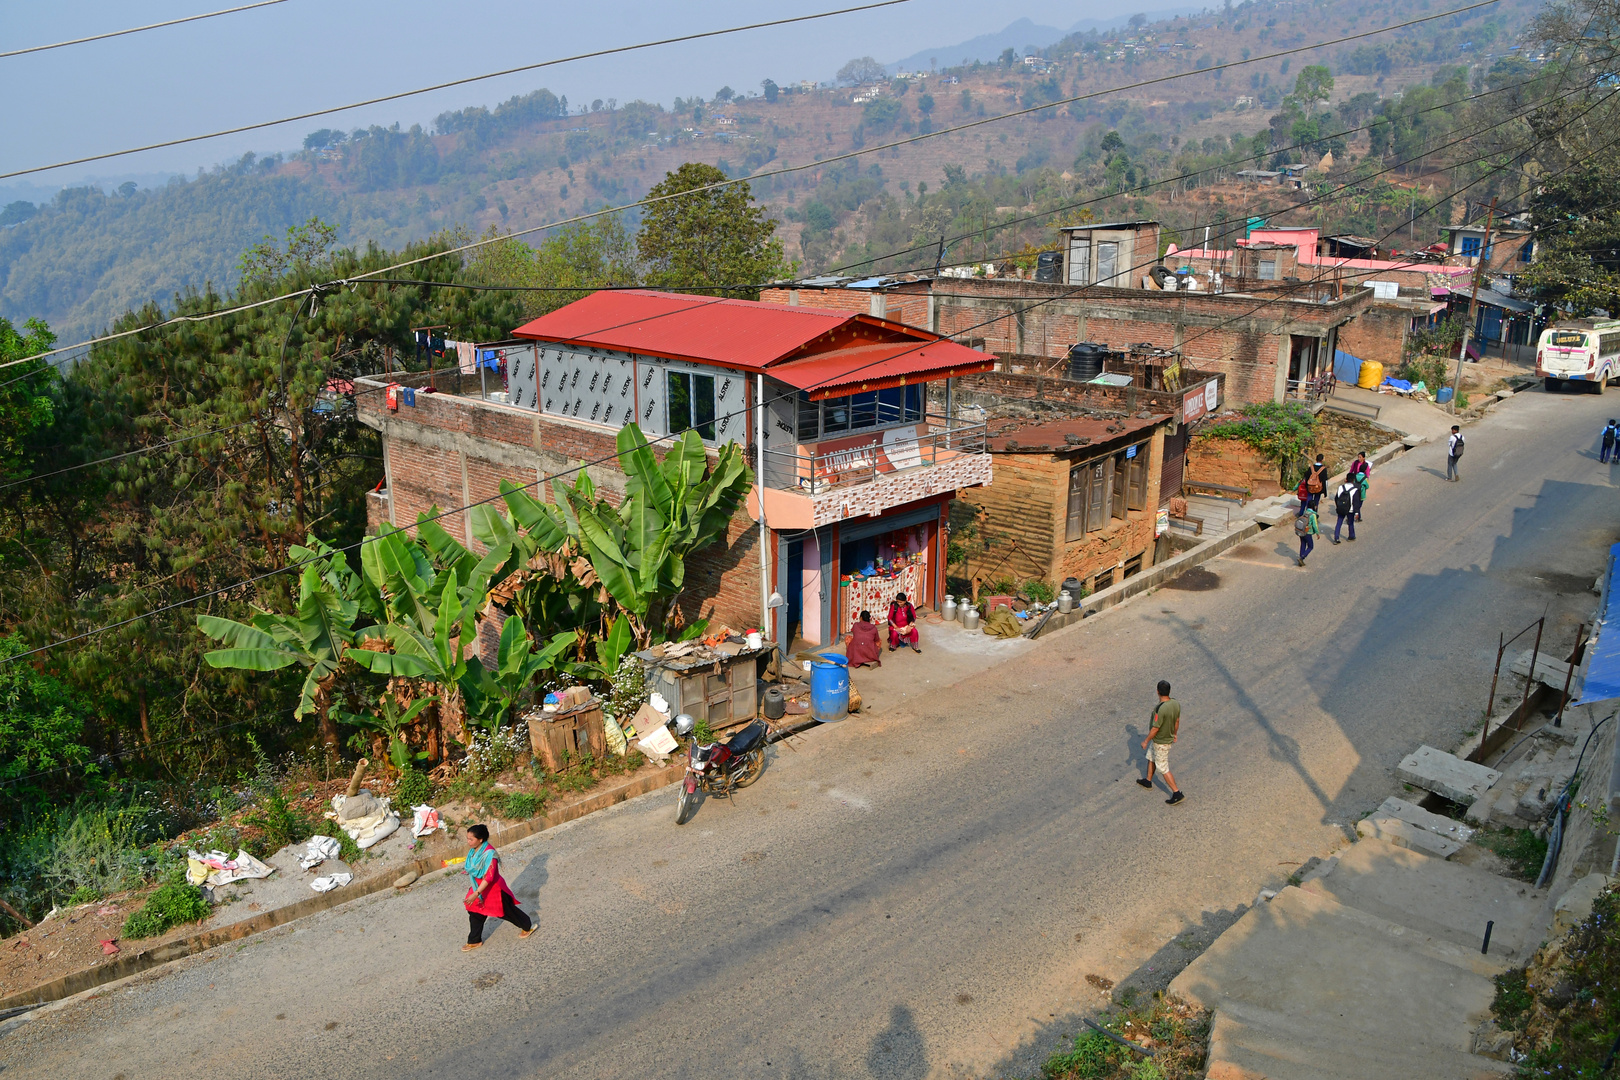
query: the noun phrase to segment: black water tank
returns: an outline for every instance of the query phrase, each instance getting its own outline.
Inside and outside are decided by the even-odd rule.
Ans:
[[[1036,282],[1058,283],[1061,279],[1063,256],[1061,252],[1050,251],[1038,253],[1035,277]]]
[[[1104,361],[1109,351],[1105,344],[1080,342],[1070,348],[1067,360],[1067,378],[1076,381],[1091,381],[1103,372]]]

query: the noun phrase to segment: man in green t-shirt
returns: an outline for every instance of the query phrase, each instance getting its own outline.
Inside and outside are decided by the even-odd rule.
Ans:
[[[1174,806],[1185,799],[1169,770],[1169,751],[1178,734],[1181,711],[1179,703],[1170,697],[1171,685],[1162,679],[1157,686],[1159,702],[1150,720],[1150,732],[1141,745],[1145,751],[1152,742],[1152,751],[1148,759],[1147,776],[1136,781],[1141,787],[1152,789],[1155,770],[1161,773],[1172,795],[1166,802]]]

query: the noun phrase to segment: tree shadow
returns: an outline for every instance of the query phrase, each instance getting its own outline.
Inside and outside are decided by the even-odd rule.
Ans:
[[[926,1047],[921,1033],[909,1008],[898,1004],[892,1007],[889,1026],[873,1038],[870,1044],[866,1060],[868,1075],[883,1080],[924,1080],[929,1071]]]

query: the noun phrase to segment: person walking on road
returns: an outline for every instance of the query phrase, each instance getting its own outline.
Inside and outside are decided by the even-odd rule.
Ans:
[[[1365,498],[1370,488],[1371,467],[1365,451],[1359,453],[1348,470],[1348,478],[1355,483],[1357,488],[1353,501],[1354,521],[1362,521],[1362,510]]]
[[[1178,735],[1181,710],[1178,702],[1170,697],[1171,685],[1163,679],[1157,685],[1158,704],[1150,718],[1150,732],[1140,745],[1145,752],[1152,743],[1152,750],[1148,760],[1146,777],[1137,779],[1138,786],[1152,790],[1155,771],[1161,773],[1171,794],[1166,804],[1174,805],[1184,801],[1184,794],[1177,785],[1169,768],[1169,752]]]
[[[499,861],[494,848],[488,843],[489,833],[486,825],[475,824],[468,827],[466,834],[470,846],[464,866],[471,883],[463,902],[469,914],[469,935],[462,951],[471,951],[483,945],[483,931],[488,917],[504,919],[519,928],[519,938],[528,938],[535,929],[529,916],[518,907],[518,902],[501,875]]]
[[[1465,444],[1464,438],[1460,432],[1459,426],[1453,424],[1448,441],[1447,474],[1447,479],[1454,482],[1460,480],[1458,468],[1458,462],[1464,452]]]
[[[1617,420],[1611,417],[1602,432],[1601,439],[1600,462],[1609,464],[1611,457],[1615,457],[1615,446],[1617,435]]]
[[[1356,483],[1348,476],[1334,493],[1334,506],[1336,517],[1336,524],[1331,543],[1337,545],[1341,542],[1339,534],[1348,520],[1349,526],[1349,540],[1356,540],[1354,506],[1358,490]]]
[[[1309,494],[1309,504],[1312,510],[1316,509],[1325,490],[1327,470],[1323,454],[1317,453],[1315,462],[1310,466],[1305,479],[1306,488]]]
[[[1314,548],[1314,538],[1320,532],[1317,513],[1307,502],[1302,504],[1296,516],[1294,527],[1300,542],[1300,553],[1296,564],[1303,569],[1305,560]]]

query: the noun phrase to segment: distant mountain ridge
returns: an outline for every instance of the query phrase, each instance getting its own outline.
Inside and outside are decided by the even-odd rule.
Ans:
[[[909,56],[885,65],[887,73],[928,70],[934,60],[940,68],[978,61],[984,62],[995,61],[1007,47],[1018,50],[1021,56],[1030,48],[1045,48],[1072,34],[1094,30],[1101,31],[1127,26],[1130,14],[1106,20],[1083,19],[1066,30],[1035,23],[1028,17],[1019,19],[997,32],[978,36],[961,43],[920,50]],[[1201,7],[1186,6],[1143,11],[1151,18],[1160,19],[1203,11]]]

